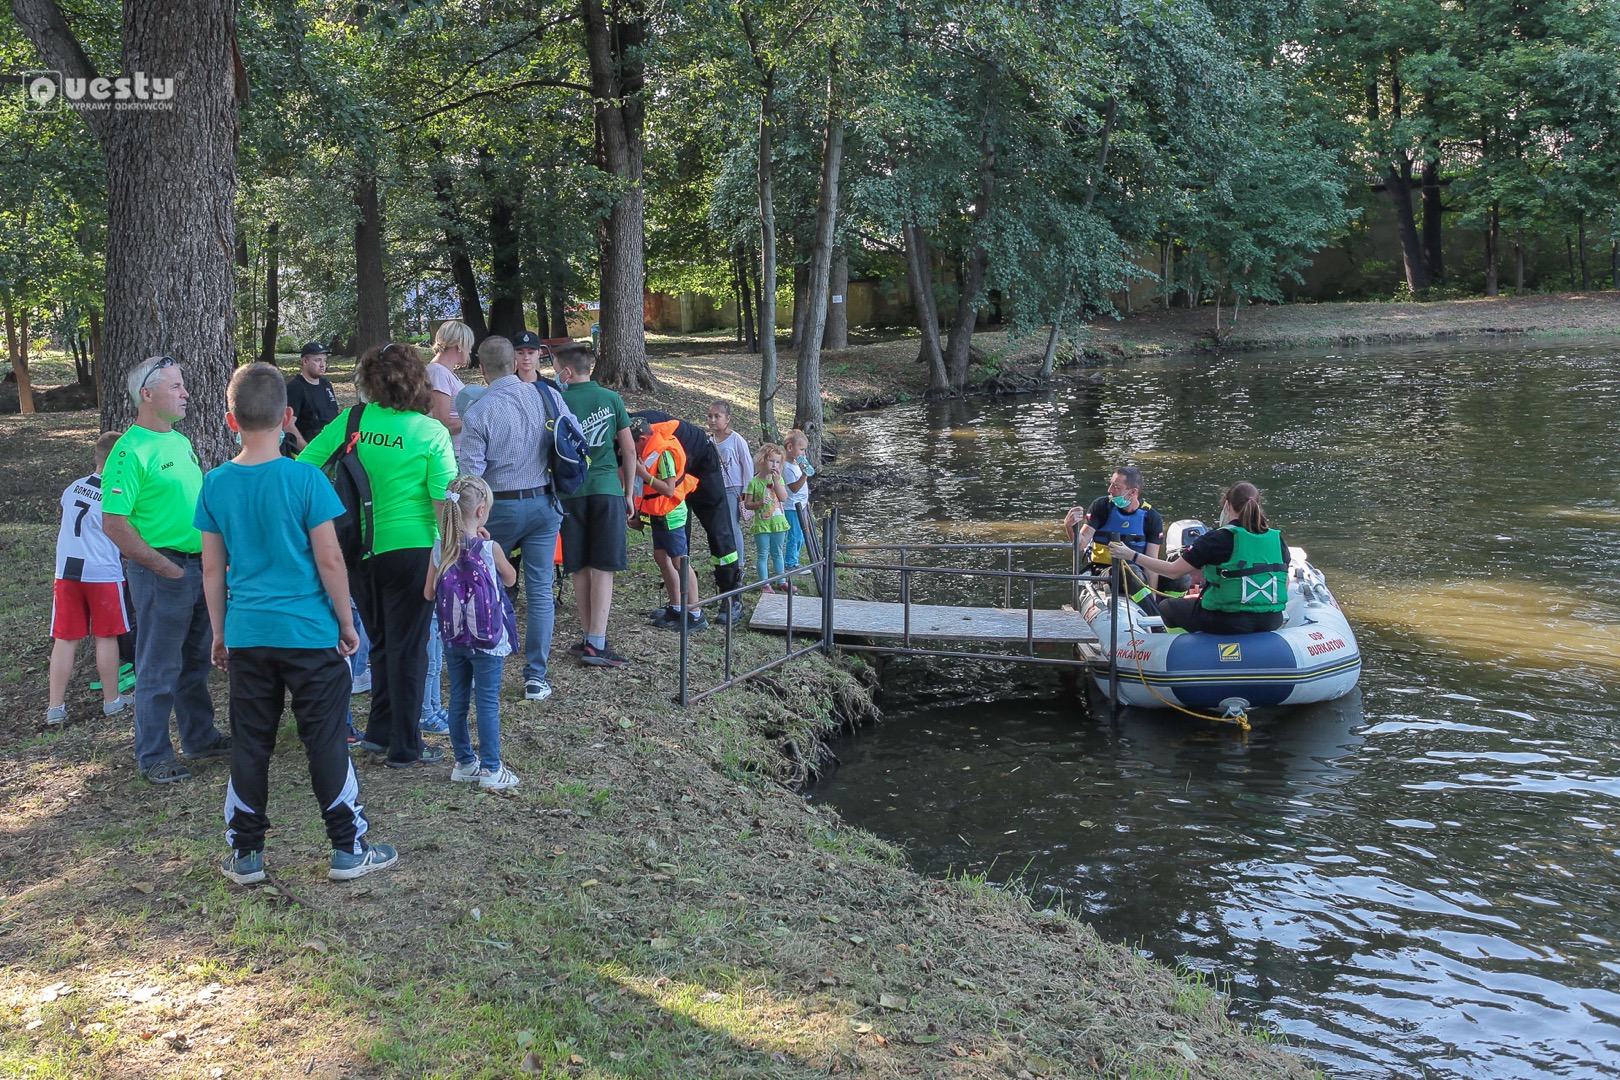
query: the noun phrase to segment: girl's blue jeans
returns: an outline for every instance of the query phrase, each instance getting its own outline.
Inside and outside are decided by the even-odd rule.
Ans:
[[[791,506],[787,508],[786,515],[790,526],[784,552],[785,566],[790,569],[800,566],[800,557],[803,546],[804,535],[798,506]]]
[[[450,685],[448,726],[456,764],[467,764],[475,760],[470,738],[468,718],[470,709],[475,710],[478,739],[477,761],[482,769],[499,770],[501,763],[499,716],[499,697],[504,659],[464,646],[451,646],[444,649],[444,666],[448,668]]]
[[[783,573],[785,569],[784,556],[788,532],[777,532],[755,533],[754,538],[756,567],[759,580],[763,581],[773,574]]]
[[[430,621],[430,634],[427,646],[428,655],[423,702],[418,722],[431,722],[437,718],[442,718],[445,712],[442,689],[443,650],[436,613]]]

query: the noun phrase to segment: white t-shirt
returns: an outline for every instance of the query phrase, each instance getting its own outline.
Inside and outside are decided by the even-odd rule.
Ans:
[[[429,362],[428,367],[428,376],[432,390],[446,394],[450,401],[449,410],[449,418],[454,421],[460,418],[456,398],[465,389],[465,385],[454,373],[451,369],[436,362]],[[459,447],[459,435],[453,435],[452,442]]]
[[[804,476],[804,471],[794,462],[788,461],[783,464],[782,476],[784,484],[788,491],[788,497],[785,507],[790,510],[807,504],[810,496],[810,486],[807,481],[796,491],[791,485],[797,482]]]
[[[747,442],[737,431],[732,430],[726,438],[715,443],[721,460],[725,487],[744,489],[754,474],[752,459]]]
[[[69,484],[61,496],[62,518],[56,546],[55,578],[87,582],[122,582],[125,578],[119,550],[103,531],[101,474],[91,474]]]

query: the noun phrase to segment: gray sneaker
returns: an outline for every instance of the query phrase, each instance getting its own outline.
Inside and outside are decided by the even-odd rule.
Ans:
[[[134,704],[133,698],[121,695],[110,702],[103,702],[102,706],[104,717],[111,717],[119,714]]]
[[[345,881],[355,879],[375,871],[392,866],[398,859],[398,852],[393,846],[385,844],[373,844],[359,855],[335,850],[331,853],[329,876],[331,880]]]
[[[224,858],[221,865],[222,873],[229,879],[239,885],[257,884],[266,878],[262,851],[246,852],[230,851]]]
[[[48,707],[45,718],[45,723],[49,726],[60,726],[65,724],[68,719],[67,706],[65,704]]]
[[[158,785],[167,784],[189,779],[192,775],[185,763],[175,758],[169,758],[160,761],[142,770],[141,775],[151,783]]]

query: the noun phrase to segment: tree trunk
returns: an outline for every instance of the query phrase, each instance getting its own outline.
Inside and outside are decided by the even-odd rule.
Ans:
[[[1049,332],[1048,339],[1044,353],[1040,370],[1040,378],[1044,381],[1051,379],[1055,366],[1055,359],[1062,326],[1067,307],[1067,294],[1060,305]]]
[[[466,227],[455,199],[454,184],[446,165],[439,163],[432,170],[433,183],[450,264],[451,276],[457,291],[462,322],[472,330],[477,341],[488,335],[477,279],[467,248]],[[428,144],[435,157],[443,156],[444,150],[441,141],[434,139]]]
[[[739,328],[742,333],[742,341],[747,351],[752,352],[759,350],[759,340],[755,318],[753,301],[755,289],[749,271],[750,253],[746,246],[739,244],[737,248],[737,269],[739,285]]]
[[[235,448],[224,418],[224,390],[232,369],[235,282],[232,261],[239,100],[247,95],[246,77],[237,48],[235,0],[124,0],[120,68],[177,80],[168,109],[94,111],[80,114],[102,146],[107,176],[106,351],[114,386],[144,357],[166,353],[180,357],[190,400],[189,416],[180,427],[191,439],[205,469],[224,459]],[[75,79],[99,77],[54,0],[12,0],[13,14],[47,66]],[[102,396],[102,428],[122,430],[134,415],[134,405],[124,393]]]
[[[774,405],[779,377],[775,318],[776,314],[775,293],[778,274],[774,209],[773,125],[774,121],[774,75],[767,69],[763,74],[763,85],[760,102],[757,173],[761,239],[761,267],[758,282],[757,304],[761,361],[761,375],[758,402],[762,436],[766,441],[775,441],[779,435]]]
[[[1620,242],[1611,242],[1611,289],[1620,289]]]
[[[936,396],[949,392],[950,387],[945,368],[939,334],[939,319],[934,297],[934,281],[927,241],[920,227],[913,223],[907,223],[903,228],[908,276],[916,317],[921,335],[920,358],[928,365],[929,375],[928,394]]]
[[[488,227],[488,234],[492,249],[491,270],[491,294],[488,333],[513,339],[525,329],[523,302],[521,244],[516,223],[516,208],[507,191],[498,187],[498,180],[486,166],[486,179],[498,189],[491,193]]]
[[[825,350],[840,350],[848,347],[849,325],[847,296],[849,279],[847,253],[841,246],[836,252],[832,263],[828,302],[828,312],[822,346]]]
[[[10,301],[5,304],[4,319],[10,363],[16,380],[20,414],[32,414],[36,411],[31,386],[27,354],[27,341],[28,327],[26,315],[23,316],[20,335],[16,314]]]
[[[1525,257],[1523,231],[1522,227],[1515,230],[1515,295],[1522,295],[1525,281]]]
[[[1587,251],[1584,212],[1582,212],[1578,221],[1577,248],[1580,268],[1581,286],[1582,291],[1590,291],[1592,286]]]
[[[555,338],[569,337],[567,321],[567,302],[566,291],[560,276],[553,276],[549,286],[549,316],[550,332],[548,336]]]
[[[960,390],[965,386],[970,359],[971,341],[977,318],[977,305],[988,267],[988,253],[982,242],[973,239],[964,261],[956,310],[950,329],[944,355],[946,371],[952,390]],[[974,232],[981,228],[989,215],[994,195],[996,153],[987,122],[981,135],[981,163],[979,169],[979,187],[973,215]]]
[[[1392,164],[1387,171],[1385,182],[1386,190],[1393,203],[1398,223],[1406,282],[1410,291],[1416,296],[1425,292],[1429,284],[1424,253],[1420,240],[1412,200],[1411,162],[1403,157],[1399,169]]]
[[[596,381],[628,391],[650,390],[655,386],[645,349],[643,129],[647,21],[641,0],[623,0],[614,6],[611,23],[601,0],[580,0],[593,93],[598,165],[614,177],[619,193],[599,231],[601,291],[599,320],[600,338]]]
[[[355,193],[355,202],[360,213],[354,231],[354,244],[357,290],[357,315],[354,346],[355,355],[359,356],[372,347],[386,343],[391,336],[383,241],[384,224],[375,172],[367,171],[359,180]]]
[[[279,222],[273,221],[267,226],[265,248],[266,267],[265,288],[265,321],[261,341],[259,360],[272,365],[276,364],[276,345],[280,330],[279,317]]]
[[[1566,244],[1566,266],[1569,283],[1569,287],[1572,292],[1575,288],[1575,263],[1573,242],[1567,232],[1565,236]]]
[[[804,337],[798,355],[796,390],[795,426],[805,433],[809,441],[810,461],[821,461],[823,413],[819,367],[823,335],[827,321],[844,139],[844,122],[839,100],[837,49],[830,50],[827,89],[827,112],[822,154],[822,168],[805,308]]]
[[[1485,237],[1485,296],[1494,297],[1499,295],[1500,255],[1500,213],[1499,204],[1493,203],[1489,212]]]
[[[802,351],[805,345],[805,319],[807,310],[806,297],[809,284],[810,269],[807,264],[799,263],[794,265],[793,276],[793,290],[792,321],[789,345],[791,349]]]
[[[88,312],[90,332],[89,347],[94,383],[98,406],[101,409],[104,394],[102,351],[102,333],[99,311],[92,306]]]
[[[1422,239],[1427,280],[1430,285],[1439,284],[1444,278],[1442,226],[1443,203],[1438,161],[1425,159],[1421,173],[1423,214]]]

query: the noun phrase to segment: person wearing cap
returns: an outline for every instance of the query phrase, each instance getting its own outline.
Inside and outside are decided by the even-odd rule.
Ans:
[[[294,457],[329,423],[338,415],[340,409],[333,386],[325,376],[329,351],[320,341],[311,341],[302,346],[300,358],[301,371],[286,380],[288,405],[292,412],[291,422],[284,426],[283,454]]]
[[[201,533],[193,522],[203,474],[190,441],[173,427],[186,416],[189,397],[180,367],[173,357],[159,355],[136,364],[127,377],[127,391],[138,409],[135,421],[114,445],[103,476],[103,529],[126,559],[127,580],[140,631],[136,638],[135,754],[142,776],[153,784],[168,784],[191,777],[186,762],[229,754],[232,740],[217,729],[208,680],[211,662],[212,630],[203,589]],[[169,728],[171,714],[177,723],[183,760],[176,758]]]
[[[531,383],[539,381],[542,376],[538,366],[543,346],[541,339],[534,331],[524,330],[512,339],[515,361],[514,373],[522,382]]]

